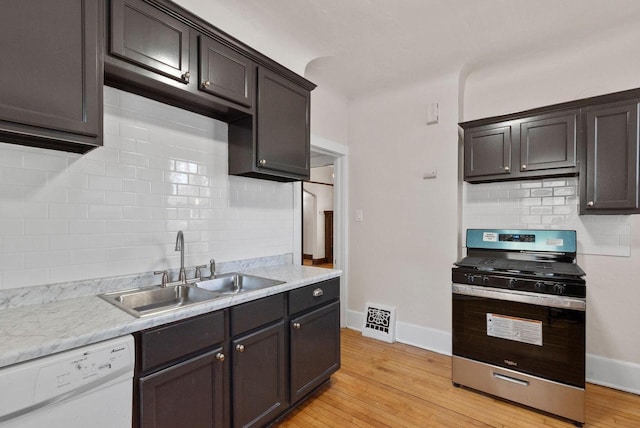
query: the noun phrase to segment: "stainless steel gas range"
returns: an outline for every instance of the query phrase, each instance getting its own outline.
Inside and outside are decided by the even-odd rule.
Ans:
[[[453,341],[452,380],[454,385],[468,387],[570,419],[579,424],[584,423],[586,287],[583,270],[576,264],[576,232],[565,230],[525,230],[469,229],[466,234],[467,256],[456,263],[452,271],[453,321],[452,330]]]

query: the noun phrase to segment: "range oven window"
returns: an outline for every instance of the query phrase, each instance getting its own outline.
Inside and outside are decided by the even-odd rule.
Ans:
[[[453,294],[453,354],[459,356],[518,371],[535,376],[579,387],[584,388],[585,358],[585,311],[565,309],[483,297]],[[503,329],[501,333],[487,332],[488,317],[495,319],[514,319],[514,330]],[[514,334],[514,338],[507,338],[510,332]]]

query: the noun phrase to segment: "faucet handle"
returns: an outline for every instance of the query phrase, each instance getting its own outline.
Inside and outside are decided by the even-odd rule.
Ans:
[[[195,274],[194,278],[202,279],[202,273],[201,269],[208,267],[205,265],[195,266]]]
[[[166,286],[169,281],[169,272],[166,270],[162,270],[164,271],[153,271],[154,275],[162,275],[161,283],[161,287],[166,287]]]
[[[212,278],[215,277],[216,271],[216,263],[214,258],[210,259],[210,275]]]

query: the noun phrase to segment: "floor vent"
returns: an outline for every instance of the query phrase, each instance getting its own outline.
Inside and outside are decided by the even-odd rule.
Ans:
[[[366,307],[364,324],[362,331],[363,336],[369,337],[391,343],[395,342],[395,324],[396,312],[395,308],[389,307],[384,305],[367,303]]]

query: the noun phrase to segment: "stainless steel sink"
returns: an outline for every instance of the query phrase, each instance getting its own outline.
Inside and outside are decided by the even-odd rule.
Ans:
[[[282,281],[274,280],[255,276],[236,273],[229,273],[220,275],[212,279],[198,282],[196,284],[197,287],[203,289],[226,295],[231,294],[236,294],[245,291],[251,291],[265,288],[285,283]]]
[[[188,306],[222,297],[220,293],[213,292],[202,288],[197,288],[191,285],[184,285],[180,284],[163,287],[156,286],[103,294],[99,295],[101,298],[123,310],[137,317],[142,317],[174,310]]]

